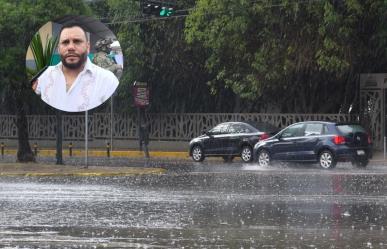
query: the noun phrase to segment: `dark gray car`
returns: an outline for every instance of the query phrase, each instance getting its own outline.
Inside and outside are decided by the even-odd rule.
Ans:
[[[214,156],[222,157],[226,161],[232,161],[234,157],[239,156],[245,162],[250,162],[253,158],[253,147],[258,141],[270,137],[266,132],[257,129],[251,125],[243,122],[226,122],[219,124],[204,134],[191,140],[189,144],[189,153],[193,160],[197,162],[203,161],[205,157]]]
[[[372,145],[370,137],[363,127],[358,124],[350,123],[340,123],[317,121],[307,121],[293,124],[284,129],[274,136],[256,144],[254,148],[254,154],[258,163],[262,166],[268,165],[274,160],[283,161],[306,162],[318,162],[323,169],[334,168],[338,161],[350,161],[355,165],[361,167],[365,167],[372,156]]]

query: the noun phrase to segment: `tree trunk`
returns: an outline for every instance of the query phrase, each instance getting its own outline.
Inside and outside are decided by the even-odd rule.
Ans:
[[[29,142],[28,126],[27,119],[24,107],[24,103],[22,93],[18,93],[21,95],[16,96],[16,109],[17,111],[16,116],[17,118],[16,123],[18,134],[18,142],[17,161],[20,162],[35,162],[35,156],[32,151]]]
[[[57,110],[56,113],[56,125],[57,123],[56,132],[56,164],[59,165],[63,165],[62,145],[62,114],[60,110]]]

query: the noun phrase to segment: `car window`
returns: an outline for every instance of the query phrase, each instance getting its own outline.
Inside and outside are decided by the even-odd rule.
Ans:
[[[249,130],[247,131],[251,133],[259,132],[259,130],[255,127],[249,124],[245,123],[242,124],[245,130]]]
[[[290,127],[289,127],[282,132],[281,137],[283,138],[287,138],[294,137],[303,136],[304,132],[303,131],[304,124],[297,124]]]
[[[323,124],[315,123],[310,123],[312,124],[307,124],[305,130],[304,135],[307,136],[319,135],[323,134],[323,129],[324,125]]]
[[[213,134],[224,134],[228,133],[228,126],[230,125],[226,124],[220,124],[218,125],[209,131]]]
[[[228,133],[233,134],[237,133],[237,128],[235,124],[230,124],[228,128]]]
[[[229,132],[232,133],[250,133],[254,132],[252,127],[247,126],[249,125],[241,124],[231,124],[229,127]]]
[[[328,127],[327,125],[323,125],[323,133],[321,134],[328,134],[328,130],[329,132]]]
[[[231,124],[228,129],[229,129],[229,133],[235,134],[238,133],[244,133],[244,131],[243,127],[239,124]]]
[[[366,133],[366,132],[362,126],[355,124],[347,124],[343,125],[339,124],[341,125],[337,125],[338,130],[344,135],[348,135],[358,133],[356,132]]]

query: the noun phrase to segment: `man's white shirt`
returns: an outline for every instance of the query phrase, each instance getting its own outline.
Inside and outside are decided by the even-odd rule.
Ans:
[[[98,106],[107,100],[115,91],[119,83],[118,79],[113,73],[94,64],[87,57],[87,60],[84,68],[77,77],[70,88],[66,92],[66,84],[65,77],[62,70],[62,63],[50,67],[39,77],[37,87],[35,91],[36,93],[41,95],[42,100],[54,108],[69,112],[79,112],[88,110]]]

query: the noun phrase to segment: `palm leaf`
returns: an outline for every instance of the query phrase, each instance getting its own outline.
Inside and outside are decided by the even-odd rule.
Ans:
[[[51,64],[53,55],[57,45],[58,40],[57,37],[50,37],[46,36],[46,43],[44,47],[43,46],[43,42],[42,40],[39,32],[37,32],[32,39],[30,46],[32,51],[36,67],[36,71],[39,71],[46,66]]]

